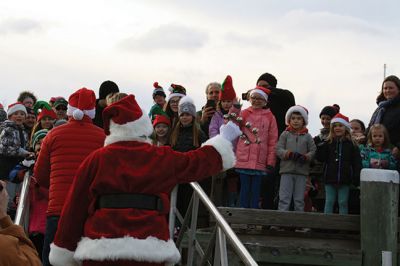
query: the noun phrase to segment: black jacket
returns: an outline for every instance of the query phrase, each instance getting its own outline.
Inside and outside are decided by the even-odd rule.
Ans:
[[[174,150],[182,152],[186,152],[192,150],[194,150],[198,148],[193,145],[193,125],[186,127],[181,126],[176,145],[172,147]],[[199,145],[200,145],[207,140],[207,137],[206,137],[204,132],[200,129],[199,130]]]
[[[281,89],[277,88],[271,88],[271,94],[268,101],[268,106],[275,117],[277,122],[279,136],[285,129],[286,127],[285,121],[285,117],[287,110],[291,107],[295,105],[295,99],[293,94],[288,90]]]
[[[327,142],[323,142],[317,149],[316,157],[318,161],[325,163],[324,174],[325,184],[349,185],[352,184],[358,186],[360,181],[361,162],[361,158],[359,148],[350,140],[346,139],[344,140],[335,140],[331,143]]]

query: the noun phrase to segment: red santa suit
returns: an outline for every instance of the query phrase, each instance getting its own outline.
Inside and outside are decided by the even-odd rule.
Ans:
[[[231,142],[219,135],[209,140],[199,149],[185,153],[176,152],[169,147],[152,146],[145,136],[149,136],[153,130],[149,117],[145,115],[137,104],[132,94],[106,108],[103,113],[104,127],[107,135],[104,147],[90,154],[79,167],[62,212],[54,242],[51,247],[50,258],[51,265],[77,265],[81,262],[85,265],[167,265],[179,262],[180,254],[174,243],[169,237],[168,225],[166,217],[169,207],[168,195],[176,184],[197,181],[232,167],[235,160]],[[149,210],[138,208],[97,208],[99,198],[109,195],[156,195],[162,202],[162,210]]]

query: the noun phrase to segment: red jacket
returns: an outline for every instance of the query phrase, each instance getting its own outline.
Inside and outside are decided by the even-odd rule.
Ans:
[[[68,192],[77,169],[84,159],[93,151],[103,146],[104,144],[105,135],[102,129],[94,125],[88,116],[84,116],[82,120],[76,120],[71,118],[67,124],[52,129],[45,138],[42,144],[40,153],[34,168],[34,175],[40,185],[49,188],[49,202],[47,212],[47,216],[56,215],[60,215]]]

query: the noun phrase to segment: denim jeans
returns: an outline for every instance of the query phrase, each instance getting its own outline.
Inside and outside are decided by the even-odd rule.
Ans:
[[[324,213],[333,213],[333,208],[336,200],[336,196],[338,196],[337,199],[338,197],[339,214],[348,214],[348,209],[349,189],[350,189],[349,185],[343,185],[337,186],[326,184],[325,187],[326,196],[325,199],[325,204]]]
[[[43,266],[49,266],[51,265],[49,261],[50,244],[54,241],[55,235],[57,230],[59,218],[61,218],[58,216],[48,216],[46,220],[46,228],[43,246],[42,256],[42,260]]]
[[[253,208],[258,209],[259,207],[260,192],[261,186],[262,175],[249,175],[241,173],[240,174],[240,180],[241,184],[240,195],[240,207],[245,208]]]

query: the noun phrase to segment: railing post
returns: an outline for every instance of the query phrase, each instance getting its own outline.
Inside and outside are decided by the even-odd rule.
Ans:
[[[363,254],[363,266],[371,266],[382,265],[382,251],[390,251],[392,254],[392,265],[397,265],[397,243],[398,221],[399,180],[399,175],[397,171],[373,169],[363,169],[361,172],[361,187],[360,185],[361,205],[360,219],[361,225],[361,247]]]
[[[192,211],[191,222],[189,234],[188,255],[188,260],[187,265],[191,266],[193,265],[195,249],[195,239],[197,227],[198,210],[199,206],[199,198],[195,192],[193,192],[192,201],[193,199]]]
[[[180,185],[176,185],[172,191],[171,193],[170,200],[170,204],[169,221],[169,225],[170,239],[174,239],[174,235],[176,216],[176,208],[177,196],[178,186]]]
[[[216,256],[218,261],[218,265],[224,266],[228,266],[227,248],[226,243],[226,238],[224,233],[219,226],[217,229],[217,242],[215,252],[219,255],[217,256]],[[216,265],[215,262],[214,260],[214,265]]]
[[[27,171],[24,176],[21,192],[21,193],[17,209],[14,223],[18,225],[24,226],[23,225],[23,218],[28,216],[28,214],[26,213],[28,205],[28,198],[30,182],[30,173],[31,172]]]

